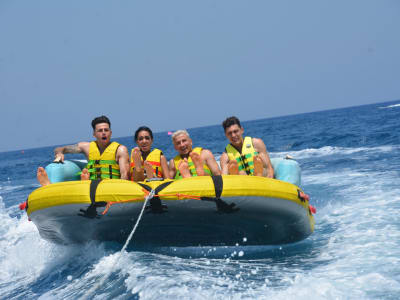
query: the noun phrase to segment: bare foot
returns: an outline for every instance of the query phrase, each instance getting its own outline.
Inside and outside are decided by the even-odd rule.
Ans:
[[[239,169],[237,161],[233,160],[229,160],[228,165],[228,174],[233,175],[239,175]]]
[[[82,171],[81,176],[80,174],[81,180],[89,180],[90,178],[90,176],[87,168],[84,168]]]
[[[39,167],[37,171],[37,179],[42,186],[45,186],[50,184],[50,182],[47,174],[44,168],[43,167]]]
[[[191,152],[189,155],[191,158],[195,166],[197,175],[200,176],[205,176],[206,174],[204,170],[204,164],[203,160],[199,154],[194,152]]]
[[[135,167],[134,167],[132,175],[132,179],[137,182],[138,181],[142,181],[145,179],[143,165],[141,157],[141,152],[139,148],[137,147],[136,146],[133,150],[133,152],[132,156]]]
[[[263,163],[261,158],[257,155],[253,157],[254,165],[254,176],[263,176]]]
[[[156,177],[155,176],[154,170],[152,166],[148,161],[144,161],[144,164],[143,164],[145,172],[146,172],[146,176],[148,179]]]
[[[178,166],[178,169],[182,177],[185,178],[191,177],[191,173],[190,173],[187,159],[186,158],[180,162]]]
[[[142,167],[141,153],[139,148],[137,147],[136,146],[133,150],[133,158],[135,166],[136,167]]]

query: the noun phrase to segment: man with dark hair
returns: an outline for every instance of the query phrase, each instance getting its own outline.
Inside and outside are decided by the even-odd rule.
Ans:
[[[91,123],[91,125],[94,131],[96,126],[96,125],[102,123],[106,123],[110,126],[108,127],[111,128],[111,123],[108,117],[107,117],[103,115],[102,116],[94,118]]]
[[[89,161],[86,168],[82,170],[81,179],[97,179],[114,178],[129,179],[129,157],[127,148],[119,143],[110,141],[112,133],[111,128],[111,124],[109,120],[106,116],[102,116],[94,118],[91,124],[93,128],[93,135],[96,140],[91,142],[80,142],[74,145],[68,145],[55,148],[54,151],[55,157],[54,162],[64,162],[64,154],[69,153],[83,153]],[[37,173],[37,178],[41,185],[46,185],[50,183],[44,168],[39,167]]]
[[[248,137],[243,138],[244,129],[242,127],[238,118],[234,116],[232,116],[223,121],[222,125],[226,136],[230,143],[226,146],[225,151],[221,156],[220,161],[222,174],[228,174],[235,175],[239,174],[246,175],[263,176],[273,178],[274,172],[265,144],[261,139]]]

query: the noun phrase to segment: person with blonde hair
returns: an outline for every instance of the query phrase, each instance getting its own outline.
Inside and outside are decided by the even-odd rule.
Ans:
[[[179,179],[180,178],[185,178],[194,176],[221,175],[221,172],[219,166],[210,150],[199,147],[193,148],[193,143],[188,132],[185,130],[177,130],[172,135],[172,139],[174,147],[178,154],[174,159],[171,159],[169,165],[171,178]]]

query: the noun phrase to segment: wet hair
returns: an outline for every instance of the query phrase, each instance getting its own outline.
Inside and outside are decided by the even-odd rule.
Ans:
[[[222,125],[224,129],[225,132],[226,130],[226,129],[233,125],[237,125],[241,128],[242,128],[241,124],[238,118],[234,116],[230,116],[232,117],[228,117],[225,121],[223,121]]]
[[[96,125],[101,123],[105,123],[109,124],[110,129],[111,127],[111,123],[107,116],[102,115],[102,116],[97,117],[94,119],[93,119],[91,123],[93,130],[95,130]]]
[[[138,138],[138,134],[142,131],[147,131],[149,134],[152,140],[153,140],[153,134],[150,128],[146,126],[140,126],[136,131],[134,135],[134,139],[136,142]]]
[[[186,130],[182,129],[184,130],[179,130],[175,131],[172,135],[172,139],[174,142],[174,139],[178,136],[182,134],[186,134],[190,139],[190,135],[189,134]]]

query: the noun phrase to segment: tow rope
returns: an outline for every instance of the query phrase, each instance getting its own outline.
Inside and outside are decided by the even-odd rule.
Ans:
[[[137,228],[142,217],[147,203],[149,199],[152,199],[155,194],[155,190],[151,190],[147,195],[144,200],[144,202],[140,213],[135,224],[124,245],[120,252],[117,255],[117,257],[111,267],[108,273],[95,285],[93,285],[86,295],[83,296],[82,299],[88,299],[91,294],[101,286],[103,285],[105,281],[114,270],[115,267],[119,261],[121,257],[123,252],[125,251],[131,240]]]

